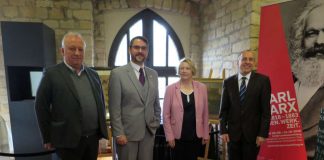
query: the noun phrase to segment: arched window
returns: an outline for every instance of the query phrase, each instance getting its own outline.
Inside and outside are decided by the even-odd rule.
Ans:
[[[124,25],[117,34],[113,42],[110,50],[108,62],[109,68],[113,68],[119,66],[127,64],[130,60],[130,56],[128,52],[129,43],[132,38],[136,36],[145,36],[148,40],[150,44],[149,49],[149,54],[147,59],[145,63],[146,66],[152,68],[158,72],[159,78],[159,93],[161,105],[162,105],[164,96],[165,89],[166,85],[170,84],[178,80],[176,73],[176,68],[179,64],[180,59],[184,58],[184,52],[181,44],[179,39],[174,31],[168,23],[160,16],[151,10],[149,9],[145,9],[134,16],[128,21]]]

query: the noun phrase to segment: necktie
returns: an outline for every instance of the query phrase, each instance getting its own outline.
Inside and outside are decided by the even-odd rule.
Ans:
[[[240,87],[240,92],[239,90],[240,96],[240,100],[241,104],[242,104],[245,97],[246,89],[246,82],[245,84],[246,77],[242,77],[242,81]]]
[[[143,86],[145,82],[144,71],[143,73],[143,68],[140,68],[139,73],[140,73],[139,78],[140,83],[141,83]]]

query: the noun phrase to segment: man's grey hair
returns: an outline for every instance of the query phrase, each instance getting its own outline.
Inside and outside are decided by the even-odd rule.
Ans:
[[[303,52],[304,48],[304,44],[303,44],[305,33],[306,23],[309,13],[320,6],[324,5],[324,1],[322,0],[309,0],[301,13],[296,19],[292,26],[292,28],[290,36],[290,44],[289,42],[290,48],[290,54],[291,62],[293,62],[301,57],[302,57]]]
[[[241,51],[237,57],[237,60],[241,60],[243,54],[247,52],[251,52],[253,55],[254,56],[255,56],[255,51],[254,51],[250,49],[246,49],[246,50]],[[255,57],[253,57],[253,58],[254,58]]]
[[[84,48],[86,48],[86,44],[84,39],[82,35],[80,33],[76,32],[68,31],[70,32],[68,32],[63,36],[61,44],[63,49],[65,45],[65,41],[66,37],[71,36],[76,36],[80,38],[80,40],[81,38],[84,44]]]

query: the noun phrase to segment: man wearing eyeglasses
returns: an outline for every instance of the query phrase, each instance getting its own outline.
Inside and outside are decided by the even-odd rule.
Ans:
[[[131,56],[131,61],[126,65],[113,69],[111,73],[109,85],[109,110],[113,136],[117,144],[117,154],[119,160],[153,160],[153,148],[156,129],[160,126],[160,115],[161,111],[158,92],[158,74],[154,70],[144,66],[144,63],[148,55],[149,44],[146,38],[138,35],[131,40],[129,48],[129,53]]]

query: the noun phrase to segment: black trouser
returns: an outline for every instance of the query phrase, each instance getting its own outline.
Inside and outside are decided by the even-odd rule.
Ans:
[[[99,141],[99,136],[96,134],[89,136],[85,136],[81,137],[81,139],[77,147],[75,148],[56,148],[56,151],[59,157],[63,160],[97,160],[98,151]]]
[[[202,148],[202,139],[198,139],[198,138],[196,139],[191,141],[175,140],[175,147],[173,150],[174,160],[197,160],[197,156],[198,157],[200,152]]]
[[[229,160],[256,160],[259,152],[260,147],[257,147],[256,143],[256,139],[253,143],[247,141],[242,135],[239,141],[230,141],[228,144],[228,152]]]

